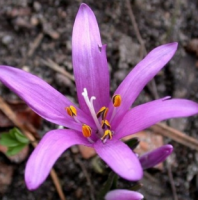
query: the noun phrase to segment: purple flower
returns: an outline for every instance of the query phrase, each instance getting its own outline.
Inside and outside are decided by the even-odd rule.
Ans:
[[[44,136],[28,160],[25,171],[25,179],[28,189],[36,189],[47,177],[52,167],[60,155],[67,149],[73,145],[80,144],[94,148],[100,157],[118,174],[122,177],[128,180],[135,181],[142,178],[143,171],[139,160],[129,147],[120,140],[122,137],[133,134],[158,122],[169,118],[190,116],[198,113],[198,104],[188,100],[172,99],[164,98],[140,105],[130,110],[131,106],[141,91],[145,86],[173,56],[177,48],[177,43],[173,43],[160,46],[151,51],[129,74],[123,81],[117,89],[111,100],[109,94],[109,74],[106,56],[106,45],[102,45],[98,25],[93,12],[86,4],[81,4],[74,24],[72,40],[72,53],[73,65],[78,97],[80,108],[41,79],[24,71],[14,68],[6,66],[0,66],[0,79],[3,83],[17,94],[39,115],[49,121],[67,127],[67,129],[51,130]]]
[[[139,159],[140,162],[143,169],[147,169],[152,167],[162,162],[171,154],[173,150],[173,146],[171,145],[165,145],[163,146],[158,148],[152,151],[146,153],[142,155]]]
[[[140,200],[144,198],[143,195],[137,192],[132,191],[123,189],[115,189],[117,190],[113,190],[107,193],[105,197],[105,200]]]

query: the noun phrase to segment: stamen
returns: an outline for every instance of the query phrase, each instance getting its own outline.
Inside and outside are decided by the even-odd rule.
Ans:
[[[108,120],[102,120],[102,125],[101,125],[103,129],[106,128],[110,129],[111,127],[111,126]]]
[[[83,136],[87,138],[90,137],[92,132],[91,127],[85,124],[82,125],[82,130]]]
[[[104,133],[104,134],[101,138],[101,139],[104,144],[107,140],[108,139],[112,139],[112,132],[111,131],[107,129]]]
[[[98,119],[101,115],[103,120],[106,118],[108,112],[108,108],[107,107],[103,107],[98,111],[97,116]]]
[[[75,107],[71,105],[71,106],[65,108],[67,112],[68,115],[72,117],[75,116],[77,116],[77,111]]]
[[[84,92],[82,94],[87,105],[92,116],[98,130],[101,136],[103,132],[103,131],[97,118],[97,117],[93,104],[93,100],[94,100],[97,98],[93,96],[90,98],[90,101],[88,95],[87,90],[88,89],[84,88]]]
[[[121,100],[121,95],[117,94],[115,94],[112,98],[112,100],[114,108],[110,119],[110,123],[111,123],[116,113],[117,107],[119,107],[121,104],[122,98]]]
[[[113,96],[112,99],[114,107],[118,107],[122,104],[121,103],[122,100],[120,95],[117,94]]]

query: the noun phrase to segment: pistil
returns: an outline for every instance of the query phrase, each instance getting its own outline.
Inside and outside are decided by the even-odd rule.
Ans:
[[[97,99],[95,98],[97,97],[93,96],[89,99],[87,90],[88,89],[84,88],[84,92],[82,94],[86,103],[88,107],[92,117],[95,123],[97,128],[100,135],[103,135],[103,131],[99,122],[97,118],[97,117],[93,104],[93,100]]]

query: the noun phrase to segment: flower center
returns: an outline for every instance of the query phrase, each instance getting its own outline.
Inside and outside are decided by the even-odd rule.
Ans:
[[[114,108],[109,122],[106,118],[109,109],[108,108],[104,106],[96,113],[94,108],[93,101],[97,99],[95,98],[97,97],[93,96],[90,98],[89,99],[88,93],[86,88],[84,88],[84,90],[82,93],[83,96],[87,106],[94,121],[97,128],[97,132],[96,133],[98,136],[102,141],[104,144],[108,139],[112,139],[113,135],[113,130],[112,132],[110,123],[113,119],[116,113],[116,109],[121,105],[121,96],[117,94],[112,97],[112,101]],[[69,106],[71,107],[66,107],[66,110],[69,116],[73,117],[75,121],[82,124],[82,130],[83,136],[87,138],[89,141],[93,143],[93,142],[90,137],[92,133],[92,130],[90,126],[86,124],[81,123],[76,117],[77,115],[77,111],[75,107],[73,106]]]
[[[88,107],[92,117],[95,123],[100,135],[104,132],[103,131],[99,122],[97,118],[97,117],[93,104],[93,100],[94,100],[97,98],[93,96],[89,99],[87,90],[88,89],[84,88],[84,92],[82,94]]]

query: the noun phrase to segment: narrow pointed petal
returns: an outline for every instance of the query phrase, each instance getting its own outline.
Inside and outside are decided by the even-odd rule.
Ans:
[[[120,94],[122,98],[122,102],[121,106],[117,109],[117,113],[114,119],[115,121],[120,116],[126,112],[131,106],[135,100],[142,90],[151,79],[163,68],[172,57],[174,55],[177,48],[177,43],[169,43],[171,44],[166,44],[158,47],[151,51],[143,60],[138,63],[123,81],[117,89],[114,94]],[[112,111],[112,107],[109,111],[110,115]]]
[[[124,189],[115,189],[117,190],[113,190],[107,193],[106,197],[105,195],[105,200],[140,200],[144,198],[145,197],[141,194],[137,192]]]
[[[115,124],[111,126],[118,127],[115,129],[116,133],[114,136],[116,139],[121,138],[125,136],[130,135],[149,127],[163,120],[169,119],[171,118],[186,117],[194,115],[198,113],[198,104],[194,102],[189,100],[179,99],[175,99],[167,100],[167,98],[163,98],[165,99],[161,99],[149,102],[133,108],[128,112],[126,114],[121,121],[118,126]]]
[[[4,84],[26,102],[32,110],[45,119],[54,123],[78,130],[81,130],[81,126],[74,121],[72,117],[69,116],[66,112],[65,107],[75,104],[71,102],[64,96],[44,81],[38,77],[19,69],[11,67],[5,66],[0,66],[0,81]],[[82,111],[78,110],[79,115],[80,115],[82,119],[83,114]],[[85,121],[88,117],[84,116]]]
[[[143,169],[144,169],[144,170],[152,167],[162,162],[171,154],[173,150],[173,146],[171,145],[165,145],[161,147],[154,150],[150,152],[148,152],[141,156],[139,159]]]
[[[136,181],[141,179],[143,175],[143,171],[139,161],[137,157],[127,145],[122,142],[118,140],[116,140],[116,141],[112,139],[111,141],[107,141],[104,145],[100,140],[94,146],[95,149],[98,154],[118,175],[125,179],[133,181]]]
[[[42,184],[47,177],[51,169],[56,161],[59,157],[65,150],[73,145],[80,144],[90,146],[90,143],[83,137],[82,136],[80,132],[77,132],[66,129],[60,129],[58,130],[53,130],[47,133],[42,139],[36,148],[31,155],[26,165],[25,172],[25,181],[28,188],[28,189],[32,190],[37,188],[41,184]]]
[[[102,45],[98,25],[95,16],[92,10],[85,4],[81,4],[74,23],[72,39],[72,57],[74,72],[75,80],[77,88],[78,100],[79,100],[80,108],[86,112],[89,112],[82,95],[84,88],[87,88],[88,93],[89,97],[94,96],[96,97],[94,104],[96,112],[103,106],[108,106],[109,100],[109,74],[106,56],[106,46]]]

